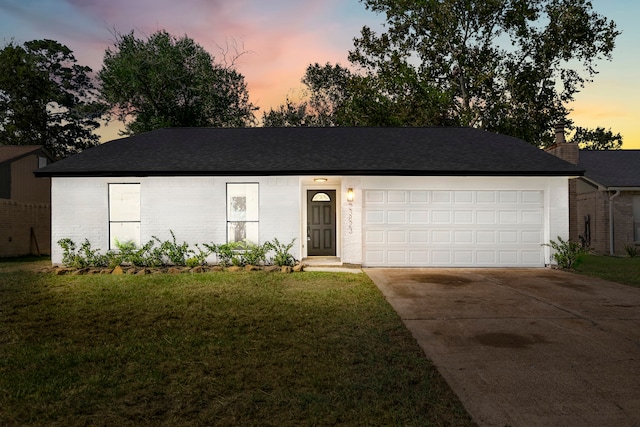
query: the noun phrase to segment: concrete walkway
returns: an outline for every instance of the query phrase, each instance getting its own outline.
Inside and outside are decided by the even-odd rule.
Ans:
[[[380,289],[478,424],[485,426],[640,426],[640,289],[550,269],[364,269]]]

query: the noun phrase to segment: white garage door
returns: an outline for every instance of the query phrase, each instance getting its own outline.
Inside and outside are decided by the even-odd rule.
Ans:
[[[543,192],[518,190],[511,191],[413,190],[364,190],[363,226],[364,266],[457,266],[461,267],[544,266],[543,249]]]

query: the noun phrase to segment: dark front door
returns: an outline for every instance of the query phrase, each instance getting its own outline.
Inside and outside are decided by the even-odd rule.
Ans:
[[[307,256],[336,256],[336,211],[335,190],[307,190],[307,243],[308,245]]]

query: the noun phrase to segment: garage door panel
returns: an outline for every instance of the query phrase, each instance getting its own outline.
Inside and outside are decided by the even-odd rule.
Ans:
[[[455,191],[454,194],[454,203],[459,204],[473,204],[474,202],[474,192],[472,191]]]
[[[409,191],[409,202],[413,205],[424,205],[428,203],[429,202],[428,191]]]
[[[526,204],[541,205],[543,202],[543,196],[542,198],[543,192],[541,191],[523,191],[522,190],[521,195],[522,201],[521,199],[522,204]]]
[[[518,211],[514,210],[503,210],[499,212],[499,224],[517,224],[518,222]]]
[[[432,252],[432,264],[435,265],[452,265],[451,251],[447,250],[435,250],[433,251]]]
[[[497,213],[494,211],[480,210],[476,212],[476,224],[484,224],[493,225],[497,224]]]
[[[483,266],[495,266],[497,263],[497,254],[495,250],[476,250],[476,264]]]
[[[455,251],[454,252],[454,264],[457,265],[470,265],[474,264],[473,250],[457,250]]]
[[[403,250],[389,250],[387,253],[387,262],[391,265],[399,265],[403,266],[408,264],[407,256],[407,252]]]
[[[521,240],[522,244],[527,244],[542,245],[542,232],[537,230],[525,230],[521,232]]]
[[[540,264],[544,264],[544,261],[542,252],[538,250],[532,250],[530,251],[524,250],[520,253],[522,254],[521,264],[524,266],[539,266]]]
[[[439,244],[450,244],[452,240],[451,236],[452,232],[449,230],[434,230],[430,232],[432,237],[431,242],[436,245]]]
[[[455,224],[473,224],[474,220],[474,212],[471,210],[455,210],[454,212],[453,219]]]
[[[428,265],[429,261],[429,251],[425,250],[409,250],[409,261],[410,265]]]
[[[387,212],[387,224],[406,224],[407,222],[408,213],[406,211],[402,210],[391,210]]]
[[[363,212],[363,263],[368,266],[401,265],[414,266],[544,266],[542,242],[544,234],[544,214],[543,207],[544,195],[542,191],[496,190],[459,191],[427,190],[365,190]]]
[[[407,203],[407,192],[405,191],[388,191],[387,196],[387,202],[390,204],[403,204]]]
[[[498,244],[513,244],[518,243],[518,231],[516,230],[499,230],[498,233]]]
[[[518,251],[514,249],[512,250],[502,250],[498,251],[499,260],[499,264],[504,265],[517,265],[518,263]]]
[[[496,203],[496,192],[494,191],[476,191],[476,202],[479,204],[492,204]]]
[[[541,210],[532,211],[528,210],[526,211],[522,211],[522,217],[521,224],[543,225],[543,216]]]
[[[499,203],[512,204],[517,204],[518,202],[518,191],[499,191],[498,194],[499,195],[498,200]]]
[[[433,191],[432,194],[432,202],[435,204],[451,204],[452,199],[451,195],[452,191]]]
[[[479,244],[495,244],[497,240],[497,236],[496,238],[497,232],[494,230],[480,230],[476,231],[476,243]]]
[[[431,222],[434,224],[443,224],[448,225],[452,223],[452,212],[449,210],[436,210],[432,211],[432,218]]]
[[[364,217],[365,221],[364,224],[365,226],[375,224],[385,224],[385,214],[384,210],[373,209],[375,210],[367,210]]]
[[[426,210],[411,210],[413,211],[409,211],[409,223],[413,225],[420,224],[428,224],[429,222],[429,212]]]
[[[474,232],[471,230],[462,230],[458,231],[454,231],[453,233],[454,237],[454,243],[457,244],[470,244],[474,243]]]
[[[391,230],[387,232],[387,242],[390,244],[406,244],[407,242],[407,232],[404,230]]]
[[[409,242],[413,245],[420,245],[429,243],[429,234],[427,230],[409,230]]]
[[[384,233],[385,235],[384,230],[368,230],[364,232],[365,236],[365,241],[369,243],[370,244],[385,244]]]
[[[385,191],[377,190],[367,190],[365,193],[365,202],[367,205],[384,204],[385,202]]]

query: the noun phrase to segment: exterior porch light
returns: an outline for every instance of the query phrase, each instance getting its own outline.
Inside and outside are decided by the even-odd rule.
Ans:
[[[327,181],[327,178],[316,178],[315,177],[314,182],[319,183],[323,183]]]
[[[353,188],[348,188],[347,191],[347,201],[349,202],[353,202],[354,200],[354,192]]]

